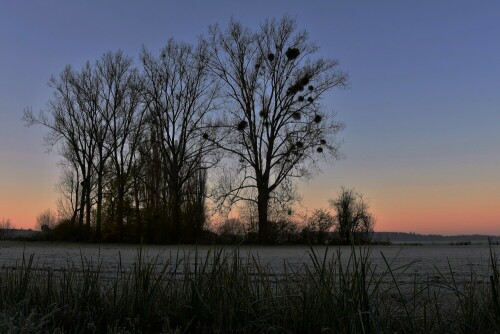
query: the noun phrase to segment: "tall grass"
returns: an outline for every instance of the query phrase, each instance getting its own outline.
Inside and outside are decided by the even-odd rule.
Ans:
[[[370,261],[370,247],[353,247],[347,260],[341,260],[341,250],[325,249],[324,254],[310,249],[310,261],[300,266],[283,263],[283,267],[276,271],[250,254],[241,254],[239,249],[229,251],[222,248],[213,248],[204,256],[198,253],[149,258],[139,248],[134,265],[125,267],[120,258],[114,271],[109,272],[100,258],[93,261],[81,256],[78,263],[68,262],[64,268],[46,268],[35,261],[34,255],[24,257],[21,262],[12,267],[0,269],[0,333],[22,333],[56,332],[63,333],[234,333],[441,333],[446,332],[479,333],[500,332],[500,277],[497,256],[490,247],[491,276],[485,282],[472,272],[468,278],[455,277],[451,267],[449,276],[436,270],[435,280],[422,281],[416,278],[410,283],[400,283],[397,276],[411,269],[412,263],[397,268],[386,258],[384,268],[376,268]]]

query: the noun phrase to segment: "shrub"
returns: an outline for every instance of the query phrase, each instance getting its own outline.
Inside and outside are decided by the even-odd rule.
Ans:
[[[66,219],[59,222],[55,227],[52,234],[51,238],[55,240],[62,241],[88,241],[90,233],[87,226],[80,226],[70,219]]]

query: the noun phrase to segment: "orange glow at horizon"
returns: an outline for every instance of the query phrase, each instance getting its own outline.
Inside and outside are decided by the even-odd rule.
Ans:
[[[485,179],[476,176],[476,180],[464,180],[460,183],[452,183],[445,180],[433,184],[429,182],[419,183],[410,181],[392,182],[390,178],[374,181],[372,176],[366,180],[361,178],[351,177],[345,179],[361,179],[353,188],[364,195],[370,207],[369,211],[376,217],[375,231],[413,232],[423,234],[483,234],[500,235],[500,178],[489,178],[476,173]],[[323,182],[319,181],[313,181],[301,188],[303,195],[303,204],[310,212],[316,208],[328,208],[328,199],[336,197],[340,188],[336,181]],[[338,180],[344,182],[343,173],[339,173]]]
[[[21,179],[20,173],[11,173],[9,178],[1,178],[5,175],[0,175],[0,179],[2,186],[0,190],[0,219],[9,219],[13,228],[36,229],[36,217],[45,210],[50,209],[56,212],[56,204],[58,196],[54,189],[58,179],[58,167],[50,165],[51,161],[46,161],[48,168],[40,169],[38,175],[27,174],[28,176]]]
[[[41,213],[48,209],[56,212],[56,202],[57,196],[50,194],[50,196],[46,196],[38,199],[31,196],[13,197],[5,199],[6,198],[0,198],[0,219],[9,219],[13,228],[28,229],[36,229],[36,217]]]
[[[427,234],[489,234],[500,235],[500,178],[480,177],[453,183],[443,178],[441,182],[430,183],[404,182],[399,179],[393,182],[391,178],[382,179],[366,175],[364,179],[356,175],[347,175],[344,169],[338,169],[335,178],[323,180],[319,176],[308,183],[300,184],[298,191],[304,197],[301,206],[310,213],[317,208],[328,208],[328,199],[336,197],[340,188],[339,182],[351,186],[364,195],[376,220],[375,231],[389,231],[412,232]],[[22,180],[16,179],[2,180],[3,185],[0,191],[0,219],[10,219],[13,227],[26,229],[35,228],[37,215],[49,208],[56,212],[56,203],[58,195],[53,188],[58,179],[57,169],[53,166],[42,175],[29,177]],[[350,183],[349,180],[357,180],[357,183]]]
[[[410,197],[386,194],[376,199],[373,195],[368,198],[370,209],[376,219],[375,231],[413,232],[424,234],[489,234],[500,235],[500,214],[496,197],[489,197],[474,200],[474,198],[438,199],[431,197],[419,197],[415,194]],[[0,218],[10,219],[12,226],[16,228],[31,229],[36,228],[36,216],[47,209],[56,210],[57,193],[39,197],[35,194],[31,195],[27,192],[21,190],[6,198],[0,198]],[[327,198],[314,198],[308,194],[312,189],[306,192],[303,204],[309,213],[318,208],[328,208]]]

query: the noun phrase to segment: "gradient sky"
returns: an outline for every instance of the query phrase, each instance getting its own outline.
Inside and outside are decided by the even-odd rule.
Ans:
[[[24,108],[31,107],[36,111],[44,108],[52,93],[47,84],[51,75],[58,75],[67,63],[79,69],[86,60],[94,61],[107,51],[121,50],[137,59],[143,45],[156,53],[170,37],[191,43],[212,24],[217,23],[224,27],[232,16],[253,29],[266,19],[287,14],[296,18],[299,28],[308,30],[310,36],[321,48],[321,56],[339,59],[343,70],[350,74],[351,89],[332,91],[325,102],[347,126],[342,135],[345,158],[331,166],[323,166],[322,173],[307,183],[299,183],[304,206],[310,209],[327,207],[329,198],[335,197],[341,185],[355,188],[366,196],[377,219],[376,230],[450,234],[469,233],[500,233],[500,1],[319,1],[315,4],[304,1],[110,1],[28,1],[6,0],[0,4],[0,219],[9,217],[15,227],[34,228],[36,215],[48,208],[55,209],[57,195],[55,188],[59,175],[57,153],[47,154],[43,142],[44,128],[25,128],[21,119]]]

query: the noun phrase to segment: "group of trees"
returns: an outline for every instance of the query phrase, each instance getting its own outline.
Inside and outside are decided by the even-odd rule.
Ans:
[[[339,158],[339,143],[335,137],[343,128],[322,105],[322,96],[333,88],[347,86],[346,74],[337,70],[338,61],[315,57],[319,48],[309,41],[306,31],[297,31],[295,20],[285,17],[279,20],[268,20],[255,32],[234,21],[224,30],[216,26],[210,27],[208,35],[192,45],[170,40],[158,56],[145,49],[140,56],[140,66],[136,66],[131,58],[119,51],[106,53],[94,63],[87,62],[80,71],[68,65],[59,76],[49,80],[54,93],[46,109],[36,114],[30,109],[25,110],[24,118],[27,125],[41,124],[49,130],[45,139],[48,145],[57,149],[61,157],[62,175],[59,187],[61,193],[60,214],[65,219],[61,224],[81,238],[162,241],[189,241],[203,233],[206,217],[206,201],[209,196],[216,208],[231,207],[239,201],[245,201],[257,214],[257,234],[260,241],[270,241],[271,232],[270,209],[292,199],[294,179],[311,177],[319,161]]]
[[[129,239],[142,236],[146,233],[154,241],[165,241],[172,237],[179,238],[183,235],[193,235],[180,229],[185,226],[199,232],[203,229],[204,198],[206,194],[206,170],[210,164],[209,147],[200,134],[206,114],[212,110],[215,93],[213,81],[209,79],[206,60],[200,55],[203,50],[170,41],[157,59],[145,50],[141,56],[144,71],[140,72],[133,64],[132,59],[121,52],[107,53],[94,64],[87,63],[80,72],[67,66],[58,78],[52,78],[49,83],[54,90],[54,97],[49,101],[48,110],[36,114],[26,109],[24,117],[28,125],[41,124],[50,130],[45,140],[51,146],[57,146],[62,158],[63,174],[59,188],[65,197],[61,204],[70,233],[77,233],[83,238]],[[187,211],[196,223],[187,225]],[[71,226],[77,227],[76,231],[71,231]]]

